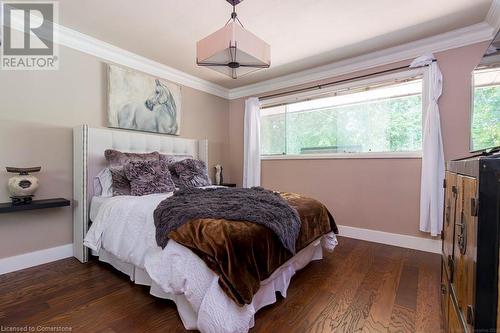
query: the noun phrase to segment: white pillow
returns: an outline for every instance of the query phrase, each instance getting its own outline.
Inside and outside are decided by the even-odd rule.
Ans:
[[[110,168],[105,168],[96,176],[94,178],[94,196],[108,197],[112,197],[113,195],[112,180],[112,175],[109,169]]]

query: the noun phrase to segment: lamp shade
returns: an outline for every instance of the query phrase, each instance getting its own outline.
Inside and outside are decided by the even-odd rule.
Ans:
[[[212,69],[234,78],[244,75],[262,68],[268,68],[270,65],[270,45],[242,27],[242,26],[233,20],[217,31],[197,43],[197,64],[201,66],[206,66]]]

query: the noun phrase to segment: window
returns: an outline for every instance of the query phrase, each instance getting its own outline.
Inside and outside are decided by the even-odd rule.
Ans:
[[[261,110],[261,151],[263,156],[289,155],[305,157],[315,155],[353,154],[399,152],[421,152],[422,140],[422,76],[404,77],[398,79],[378,78],[378,82],[365,83],[361,82],[344,88],[336,87],[331,91],[315,98],[266,107]]]
[[[474,151],[500,146],[500,68],[486,68],[474,71],[474,97],[471,127],[471,149]]]

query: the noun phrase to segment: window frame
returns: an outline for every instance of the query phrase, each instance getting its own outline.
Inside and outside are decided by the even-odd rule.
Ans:
[[[422,126],[424,125],[424,121],[428,107],[428,91],[429,73],[428,66],[426,66],[378,76],[352,81],[321,89],[319,93],[318,90],[299,93],[289,96],[277,97],[272,99],[261,101],[262,108],[275,106],[281,104],[289,104],[312,98],[321,98],[320,96],[334,93],[335,91],[348,89],[363,86],[368,86],[387,81],[410,78],[417,76],[422,76]],[[391,152],[369,152],[347,153],[304,154],[260,154],[261,160],[306,160],[329,159],[386,159],[390,158],[403,159],[422,159],[422,150],[417,151]]]
[[[489,68],[499,68],[500,71],[500,65],[497,63],[490,64],[485,62],[483,67],[478,67],[472,70],[471,75],[470,99],[469,108],[469,153],[474,153],[483,152],[489,148],[479,148],[475,149],[474,146],[472,131],[474,111],[475,101],[475,73],[479,71],[488,69]],[[483,60],[482,64],[484,62],[484,58]]]

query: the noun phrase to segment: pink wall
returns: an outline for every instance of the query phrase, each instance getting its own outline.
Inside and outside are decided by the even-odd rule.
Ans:
[[[349,226],[424,237],[427,235],[418,231],[420,178],[420,159],[324,159],[322,160],[267,160],[262,162],[262,185],[270,189],[296,192],[319,199],[331,210],[338,224]],[[468,155],[469,142],[470,74],[479,61],[488,43],[480,43],[475,45],[454,49],[436,54],[444,79],[443,94],[439,102],[446,160]],[[229,172],[231,181],[241,184],[243,165],[243,127],[244,99],[230,101],[229,127],[230,147],[229,151],[230,163]],[[345,77],[352,77],[401,65],[399,63],[367,71],[355,73]]]
[[[445,158],[448,160],[458,158],[469,156],[470,124],[471,82],[471,72],[479,62],[483,54],[489,43],[485,42],[440,53],[437,56],[444,78],[443,94],[439,101]]]

